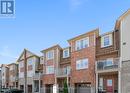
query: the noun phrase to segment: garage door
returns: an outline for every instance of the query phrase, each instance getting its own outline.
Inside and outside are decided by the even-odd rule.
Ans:
[[[91,86],[90,88],[91,84],[84,83],[86,84],[76,84],[76,93],[91,93]]]

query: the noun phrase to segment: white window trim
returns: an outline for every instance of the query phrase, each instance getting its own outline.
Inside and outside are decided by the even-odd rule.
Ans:
[[[80,39],[75,42],[75,49],[76,51],[89,47],[89,37],[85,37],[85,38]],[[88,46],[83,48],[81,48],[81,44],[78,50],[77,46],[78,48],[78,44],[82,43],[81,42],[82,40],[87,40],[88,44]],[[79,42],[80,43],[78,43],[78,42]]]
[[[29,58],[27,61],[27,65],[29,66],[34,64],[35,62],[34,58]]]
[[[66,58],[70,56],[70,52],[69,54],[70,50],[69,52],[69,48],[65,49],[63,51],[63,58]],[[68,51],[68,52],[67,56],[65,56],[65,51]]]
[[[22,61],[20,62],[19,63],[19,68],[23,68],[24,66],[24,62]]]
[[[46,52],[46,60],[49,60],[54,59],[54,50],[49,50],[51,51]],[[53,53],[52,58],[48,58],[48,53],[51,52]]]
[[[46,74],[54,74],[54,66],[46,66]],[[50,67],[53,68],[53,72],[49,72],[47,69]]]
[[[109,35],[105,35],[101,37],[101,48],[103,48],[108,47],[113,45],[113,38],[112,34],[107,34]],[[105,43],[104,39],[105,37],[109,37],[109,45],[104,45],[104,41]]]
[[[85,59],[81,59],[76,61],[76,70],[81,70],[90,68],[89,67],[89,61],[86,57]],[[87,67],[82,67],[78,68],[77,66],[78,62],[80,64],[84,61],[82,60],[87,60]]]

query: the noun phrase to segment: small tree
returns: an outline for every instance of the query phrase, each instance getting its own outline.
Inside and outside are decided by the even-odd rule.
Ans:
[[[66,80],[64,82],[64,86],[63,93],[68,93],[68,86]]]

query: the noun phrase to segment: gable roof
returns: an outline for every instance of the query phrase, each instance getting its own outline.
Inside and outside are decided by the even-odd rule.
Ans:
[[[41,51],[42,53],[55,48],[63,49],[59,46],[61,45],[56,44],[58,45],[55,45],[46,49],[45,49]]]
[[[126,17],[130,14],[130,9],[127,10],[127,11],[120,16],[117,20],[115,25],[115,29],[118,29],[120,26],[120,22]]]
[[[26,52],[32,55],[32,56],[39,57],[39,56],[26,49],[25,48],[19,57],[17,61],[18,63],[22,57],[23,57],[25,52]]]
[[[66,41],[70,42],[77,39],[77,38],[86,36],[86,34],[92,33],[96,32],[95,33],[99,34],[99,28],[95,28],[97,29],[94,29],[83,34],[77,36]]]

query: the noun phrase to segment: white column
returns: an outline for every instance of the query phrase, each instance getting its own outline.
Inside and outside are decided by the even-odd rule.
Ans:
[[[98,93],[98,73],[96,73],[96,93]]]
[[[34,81],[33,79],[32,88],[32,93],[34,93],[34,87],[35,89],[34,85]]]
[[[39,93],[40,93],[41,85],[41,80],[39,78]]]
[[[121,71],[118,71],[118,93],[121,93]]]

